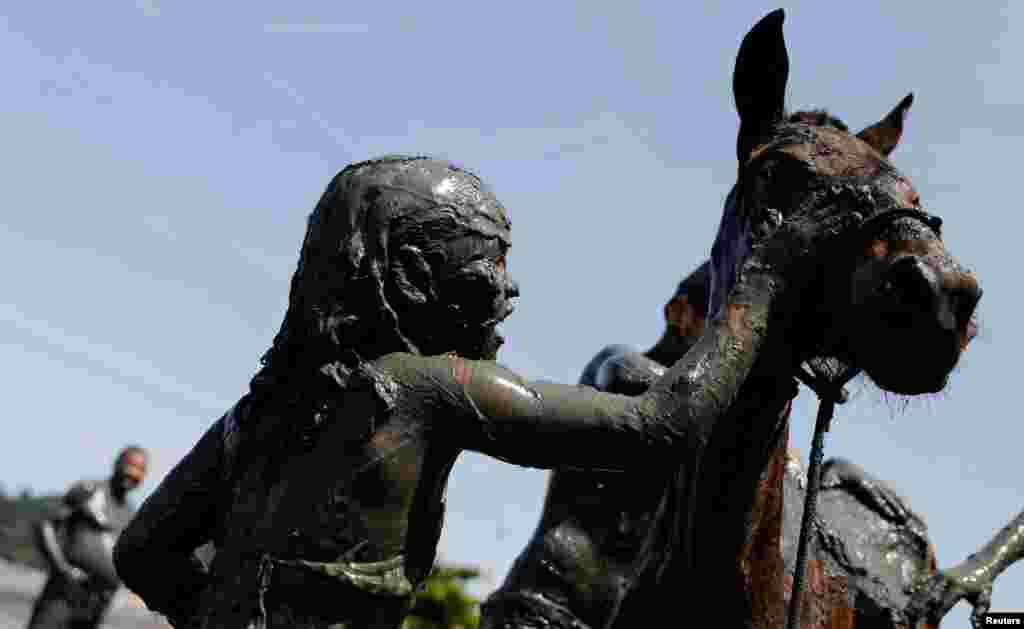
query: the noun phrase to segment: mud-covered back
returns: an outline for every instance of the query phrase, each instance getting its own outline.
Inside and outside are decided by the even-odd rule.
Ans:
[[[869,475],[856,465],[841,459],[834,459],[823,464],[822,487],[818,499],[818,516],[808,555],[826,577],[842,576],[847,580],[850,606],[854,608],[858,617],[878,619],[882,627],[897,627],[908,602],[911,587],[936,571],[934,552],[924,521],[890,485]],[[793,576],[797,543],[806,492],[806,477],[797,460],[791,457],[786,469],[783,552],[788,580]]]

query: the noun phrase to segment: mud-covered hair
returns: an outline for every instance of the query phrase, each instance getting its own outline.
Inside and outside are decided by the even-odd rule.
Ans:
[[[393,351],[419,353],[415,344],[402,333],[397,314],[384,296],[389,264],[389,247],[396,249],[407,243],[426,248],[468,234],[507,238],[509,224],[503,208],[480,178],[458,166],[426,156],[389,155],[347,166],[332,179],[310,216],[297,267],[291,281],[289,304],[282,326],[261,361],[263,367],[253,384],[273,374],[275,381],[292,373],[307,373],[335,360],[352,365]]]

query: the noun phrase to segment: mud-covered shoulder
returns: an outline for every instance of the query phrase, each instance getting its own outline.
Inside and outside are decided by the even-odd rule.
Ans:
[[[626,395],[640,395],[646,391],[666,373],[666,367],[639,352],[627,352],[614,355],[603,363],[598,373],[596,387],[604,391]]]
[[[85,507],[103,487],[103,481],[88,479],[81,479],[71,484],[63,497],[63,502],[66,507],[73,509],[80,509]]]
[[[593,356],[583,369],[578,384],[596,387],[598,373],[604,364],[609,360],[621,355],[638,352],[635,348],[631,346],[623,344],[608,344]]]

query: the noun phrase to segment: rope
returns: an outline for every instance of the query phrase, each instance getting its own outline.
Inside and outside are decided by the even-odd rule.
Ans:
[[[811,525],[814,517],[820,485],[820,468],[823,457],[824,435],[829,430],[836,403],[846,403],[847,397],[843,385],[859,373],[860,369],[850,368],[839,378],[832,380],[826,375],[816,370],[813,375],[803,370],[798,371],[797,377],[818,395],[820,402],[812,444],[807,475],[808,481],[797,551],[787,625],[787,629],[799,629],[802,597],[804,586]]]

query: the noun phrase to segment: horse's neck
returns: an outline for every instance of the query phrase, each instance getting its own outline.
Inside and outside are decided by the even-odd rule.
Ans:
[[[797,331],[789,326],[774,325],[758,347],[755,361],[740,387],[729,413],[733,418],[730,424],[750,424],[751,433],[743,429],[732,437],[746,443],[764,428],[760,436],[766,447],[774,446],[774,431],[781,425],[773,420],[780,417],[787,405],[797,393],[796,375],[799,364],[800,349]]]

